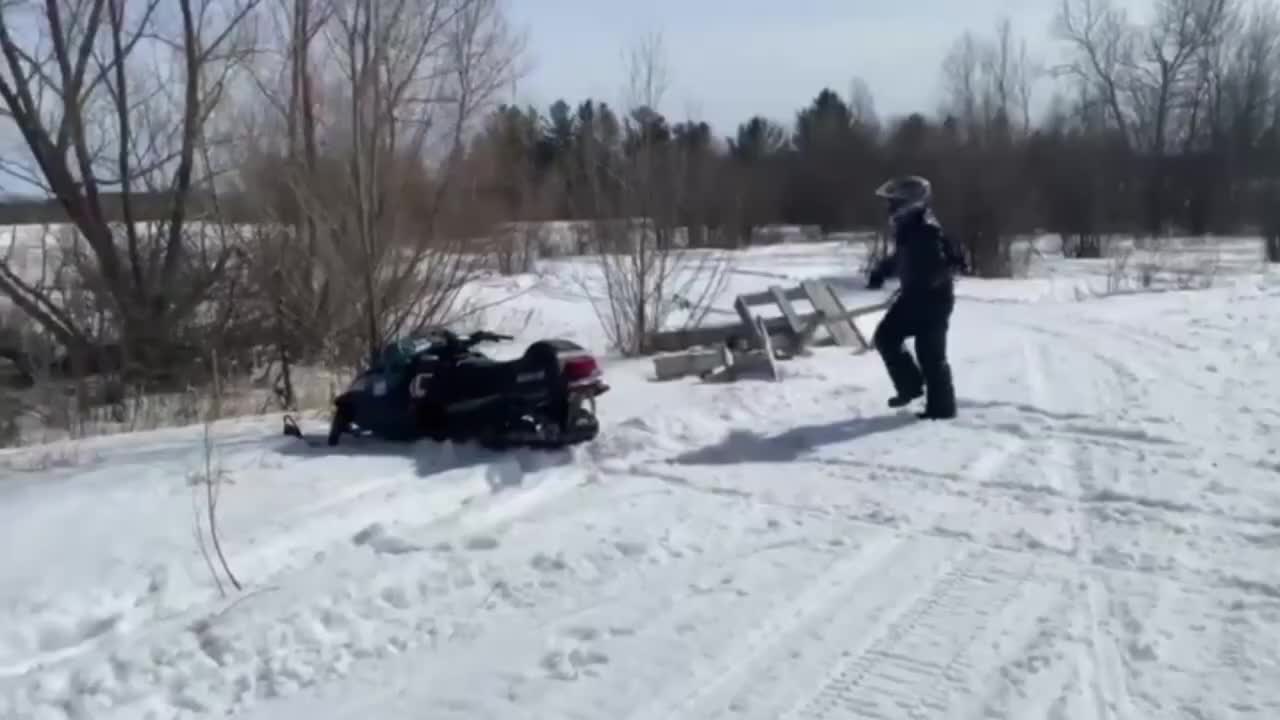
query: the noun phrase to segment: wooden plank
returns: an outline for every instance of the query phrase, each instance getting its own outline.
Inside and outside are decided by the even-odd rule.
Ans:
[[[860,306],[851,310],[846,309],[838,313],[833,314],[819,313],[814,313],[802,315],[801,318],[806,322],[816,322],[821,323],[835,320],[850,321],[858,317],[887,309],[890,303],[885,302],[867,306]]]
[[[763,349],[771,379],[776,382],[780,380],[781,376],[777,364],[777,359],[768,329],[764,322],[763,318],[757,316],[756,321],[757,331],[763,339],[764,348]]]
[[[649,336],[648,347],[653,352],[680,352],[691,348],[723,345],[735,336],[750,338],[746,335],[741,323],[697,327],[654,333]]]
[[[741,320],[745,336],[752,339],[752,346],[757,347],[762,346],[764,339],[760,335],[749,306],[744,297],[740,296],[735,299],[734,307]]]
[[[755,375],[764,375],[776,381],[774,361],[767,356],[763,351],[754,350],[747,353],[735,353],[733,364],[725,367],[722,371],[716,373],[709,378],[711,381],[730,382],[736,381],[744,377]]]
[[[846,312],[847,321],[857,336],[862,346],[862,351],[869,351],[872,346],[855,322],[856,318],[874,312],[887,309],[891,303],[889,300],[869,306],[865,306],[858,308],[851,312]],[[840,303],[837,297],[835,302]]]
[[[792,332],[799,335],[803,332],[804,328],[790,301],[786,296],[784,291],[780,286],[770,286],[769,291]]]
[[[751,306],[769,303],[774,301],[774,296],[771,291],[763,291],[763,292],[744,294],[739,296],[747,305]],[[805,300],[807,296],[802,287],[797,286],[784,290],[785,297],[790,301]]]
[[[756,349],[745,352],[732,352],[731,362],[721,371],[708,378],[712,382],[732,382],[749,375],[763,374],[771,380],[777,382],[781,380],[781,375],[772,343],[769,335],[763,334],[766,340],[764,349]],[[762,326],[764,321],[758,319]],[[762,334],[764,328],[760,327]]]
[[[825,283],[814,281],[806,281],[801,284],[815,309],[824,315],[823,321],[835,342],[842,346],[858,346],[865,347],[860,335],[853,326],[852,321],[844,318],[846,311]]]
[[[872,347],[855,322],[854,322],[852,318],[847,322],[857,337],[863,351],[869,350]]]
[[[849,316],[847,310],[835,292],[831,290],[829,285],[824,285],[831,299],[833,306],[839,309],[840,320],[832,322],[840,322],[841,325],[846,325],[852,329],[853,334],[857,341],[859,348],[863,351],[870,349],[870,345],[854,321],[854,316]]]
[[[847,317],[850,319],[875,312],[886,310],[892,303],[888,300],[871,305],[861,306],[847,313]]]
[[[725,364],[723,350],[700,350],[685,353],[657,356],[653,358],[655,375],[657,380],[664,381],[692,375],[698,375],[715,370]]]

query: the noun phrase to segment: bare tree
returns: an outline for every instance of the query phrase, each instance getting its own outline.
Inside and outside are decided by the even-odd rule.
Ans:
[[[980,75],[984,52],[979,39],[971,31],[965,31],[955,42],[943,61],[942,71],[945,89],[945,111],[958,119],[966,132],[975,132],[985,124],[982,114],[984,97]]]
[[[1038,69],[1028,53],[1025,41],[1015,36],[1012,24],[1007,18],[997,24],[992,38],[982,38],[967,30],[957,39],[943,61],[944,111],[958,120],[961,126],[974,137],[987,135],[994,130],[1028,132],[1031,124],[1030,104]]]
[[[220,281],[235,256],[234,249],[201,233],[193,221],[218,169],[206,166],[206,125],[216,109],[244,48],[243,21],[259,0],[176,0],[126,4],[120,0],[47,0],[38,13],[31,2],[0,4],[0,96],[7,117],[19,130],[29,158],[5,161],[0,169],[50,193],[66,213],[77,233],[62,249],[78,262],[85,284],[110,318],[104,337],[121,345],[129,362],[145,370],[171,366],[183,342],[184,326],[192,321],[210,289]],[[65,299],[32,285],[5,263],[0,263],[0,291],[75,354],[84,357],[99,347],[103,336],[70,313]],[[164,61],[168,52],[176,56],[176,64]]]
[[[289,103],[281,108],[290,119],[286,181],[281,189],[292,226],[267,264],[268,282],[288,289],[278,306],[282,325],[298,328],[305,344],[356,337],[357,344],[333,349],[346,362],[375,351],[391,337],[446,319],[462,287],[480,269],[483,256],[467,243],[465,218],[471,197],[458,180],[465,140],[474,122],[516,73],[521,41],[509,28],[497,0],[332,0],[304,11],[300,0],[292,6]],[[306,101],[315,69],[325,70],[324,102]],[[315,68],[308,59],[312,36],[321,44]]]
[[[1226,56],[1219,78],[1219,125],[1228,137],[1232,156],[1227,168],[1232,187],[1245,186],[1242,195],[1250,199],[1250,207],[1241,208],[1241,217],[1258,213],[1268,262],[1280,263],[1280,173],[1277,134],[1280,129],[1280,8],[1270,2],[1259,2],[1240,23],[1238,36],[1225,45]]]
[[[488,253],[499,272],[505,275],[533,272],[548,229],[541,221],[548,219],[549,199],[539,181],[544,173],[536,157],[540,130],[536,112],[503,105],[489,116],[482,132],[478,134],[470,145],[463,174],[468,188],[473,195],[474,222],[477,232],[487,234],[491,240]]]
[[[251,78],[257,91],[243,109],[250,131],[242,134],[242,184],[258,201],[259,215],[269,221],[254,227],[254,258],[250,279],[268,308],[275,350],[276,394],[283,408],[294,409],[295,397],[292,367],[295,360],[318,352],[330,334],[333,289],[323,271],[321,235],[315,218],[301,210],[295,187],[311,187],[320,173],[319,134],[321,130],[316,80],[316,41],[337,10],[332,0],[274,0],[262,6],[263,24],[274,29],[273,35],[262,40]]]
[[[1123,99],[1126,83],[1125,71],[1132,65],[1133,47],[1133,34],[1123,10],[1115,8],[1109,0],[1063,0],[1057,19],[1058,34],[1069,44],[1074,56],[1068,63],[1055,68],[1055,74],[1074,76],[1086,86],[1088,95],[1099,98],[1109,117],[1127,143],[1131,141],[1131,118]]]
[[[1152,21],[1146,27],[1133,26],[1122,12],[1117,10],[1106,0],[1064,0],[1058,21],[1060,32],[1074,49],[1074,58],[1063,70],[1084,80],[1102,97],[1129,148],[1145,158],[1145,226],[1153,235],[1162,232],[1166,221],[1166,160],[1172,144],[1194,132],[1209,77],[1205,73],[1205,53],[1222,42],[1236,14],[1236,0],[1156,0]]]
[[[880,123],[875,104],[874,97],[866,81],[860,77],[856,77],[850,82],[849,99],[849,106],[854,123],[866,128],[878,128]]]
[[[1011,126],[1017,121],[1016,129],[1025,136],[1030,130],[1032,93],[1038,70],[1028,53],[1025,40],[1015,37],[1011,21],[1005,18],[998,23],[993,40],[984,47],[981,56],[981,65],[986,85],[984,98],[985,114],[988,118],[1004,117]]]
[[[711,132],[705,124],[685,123],[674,131],[658,112],[668,81],[662,36],[650,33],[633,46],[627,61],[629,116],[622,148],[610,147],[595,128],[587,128],[583,152],[587,156],[585,186],[575,201],[589,218],[588,243],[599,262],[600,291],[589,288],[595,310],[611,343],[626,355],[647,352],[652,334],[662,328],[679,312],[687,327],[701,322],[725,282],[727,266],[724,253],[704,245],[724,246],[725,242],[698,242],[713,215],[713,181],[706,164]]]
[[[1034,69],[1023,45],[1015,38],[1010,22],[1004,21],[997,25],[993,38],[983,38],[966,31],[945,58],[942,68],[945,97],[944,110],[956,131],[947,147],[952,155],[942,170],[940,204],[954,230],[969,246],[974,271],[983,276],[1008,276],[1013,270],[1010,248],[1014,234],[1028,223],[1024,208],[1027,191],[1018,178],[1017,142],[1021,139],[1019,130],[1029,126],[1025,109],[1029,107]],[[1021,118],[1016,128],[1013,120],[1020,114]]]

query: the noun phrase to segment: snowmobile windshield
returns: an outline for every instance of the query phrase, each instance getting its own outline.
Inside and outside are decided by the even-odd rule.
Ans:
[[[401,368],[407,365],[415,355],[430,346],[430,342],[424,339],[410,338],[403,338],[386,344],[381,352],[379,360],[382,367],[389,370]]]

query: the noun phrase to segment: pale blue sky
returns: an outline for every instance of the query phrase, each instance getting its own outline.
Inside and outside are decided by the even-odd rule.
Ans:
[[[940,97],[940,63],[956,38],[967,28],[989,35],[1003,16],[1011,19],[1016,34],[1027,38],[1032,53],[1046,60],[1057,59],[1061,45],[1051,38],[1051,22],[1062,0],[505,0],[516,25],[527,31],[532,71],[517,88],[515,99],[544,107],[559,96],[573,102],[589,95],[617,102],[625,82],[623,55],[644,32],[661,31],[666,46],[671,84],[661,110],[675,119],[691,113],[712,123],[718,135],[724,136],[755,112],[786,123],[826,85],[846,96],[853,76],[861,76],[870,87],[881,116],[915,111],[934,112]],[[1149,0],[1117,0],[1119,5],[1142,9],[1149,5]],[[1047,100],[1049,87],[1042,88],[1040,100]]]

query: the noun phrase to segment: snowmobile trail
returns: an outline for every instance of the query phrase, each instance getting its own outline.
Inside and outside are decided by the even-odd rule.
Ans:
[[[1027,557],[1017,561],[990,551],[964,551],[959,559],[907,605],[903,613],[879,632],[868,647],[840,659],[817,692],[781,717],[819,720],[850,717],[950,717],[974,710],[981,697],[974,694],[975,680],[980,682],[987,676],[991,660],[985,647],[1035,617],[1027,609],[1046,606],[1054,594],[1053,585],[1041,582],[1029,593],[1025,589],[1034,562]],[[1019,614],[1007,612],[1017,600]]]
[[[877,633],[863,634],[874,639],[868,647],[840,658],[816,693],[792,706],[783,717],[799,719],[849,717],[963,717],[992,712],[1033,675],[1054,676],[1043,669],[1062,641],[1052,626],[1054,614],[1066,612],[1063,594],[1077,583],[1078,570],[1067,563],[1049,564],[1031,553],[952,541],[959,560],[925,587],[893,622]],[[961,478],[968,484],[1012,486],[1009,475],[1020,475],[1026,458],[1044,447],[1015,434],[978,456]],[[1043,348],[1024,343],[1022,376],[1030,407],[1045,408],[1049,398]],[[1058,521],[1071,525],[1067,534],[1075,541],[1084,534],[1078,509]],[[1066,692],[1067,679],[1058,677],[1039,689],[1037,697]],[[1071,493],[1065,478],[1045,476],[1046,485],[1057,495]],[[925,512],[911,517],[917,526],[933,527],[937,511],[926,506]],[[1029,717],[1026,707],[1005,707],[1006,717]],[[1064,454],[1063,445],[1050,444],[1050,466]],[[1085,660],[1080,670],[1087,672],[1093,664]],[[945,496],[936,496],[938,505],[945,507]],[[1005,682],[992,685],[993,678],[1001,676]]]
[[[1280,458],[1267,450],[1280,416],[1250,399],[1277,400],[1267,348],[1280,345],[1280,327],[1265,301],[1236,300],[1229,318],[1181,307],[1170,297],[1094,304],[963,303],[956,315],[952,361],[960,393],[960,418],[934,424],[883,409],[887,383],[877,357],[828,348],[787,362],[782,383],[652,383],[638,371],[608,370],[616,391],[601,404],[605,427],[598,442],[570,453],[497,455],[430,444],[366,455],[292,454],[245,431],[232,434],[222,458],[236,480],[224,489],[225,548],[250,591],[222,601],[213,590],[192,539],[187,461],[172,433],[110,452],[131,477],[117,477],[107,463],[60,470],[73,490],[27,506],[48,489],[27,482],[0,502],[0,530],[10,547],[58,546],[59,562],[9,561],[0,592],[0,718],[335,720],[658,718],[737,720],[877,718],[924,720],[1100,720],[1280,717],[1280,567],[1280,493],[1273,482]]]
[[[811,667],[815,658],[839,651],[821,638],[846,637],[845,632],[874,628],[892,621],[903,595],[912,592],[921,574],[935,574],[947,558],[911,539],[886,534],[831,564],[823,573],[766,616],[742,631],[741,636],[722,650],[711,663],[691,667],[688,679],[665,689],[653,702],[626,716],[630,720],[675,717],[715,717],[719,711],[747,708],[760,711],[756,704],[737,695],[771,671],[793,676],[803,667]],[[881,578],[887,567],[895,567],[901,581],[888,592]],[[861,593],[869,581],[880,583],[881,591],[875,594]]]
[[[1240,586],[1222,566],[1238,563],[1254,573],[1266,566],[1249,539],[1256,510],[1247,515],[1240,507],[1216,507],[1214,487],[1226,491],[1228,479],[1217,466],[1229,442],[1219,416],[1226,404],[1206,402],[1197,417],[1177,417],[1162,411],[1169,398],[1220,397],[1225,385],[1212,379],[1193,382],[1179,358],[1198,351],[1178,342],[1152,348],[1150,336],[1137,325],[1109,324],[1100,344],[1096,332],[1082,332],[1079,325],[1061,324],[1035,332],[1037,352],[1028,355],[1029,383],[1038,404],[1084,410],[1090,420],[1073,421],[1047,435],[1037,453],[1057,500],[1069,503],[1060,517],[1071,524],[1073,570],[1077,575],[1068,625],[1084,632],[1076,656],[1075,675],[1058,705],[1075,717],[1163,717],[1179,712],[1198,712],[1205,700],[1194,682],[1178,681],[1188,670],[1164,662],[1163,652],[1189,640],[1184,632],[1168,633],[1164,642],[1153,639],[1154,627],[1193,627],[1201,642],[1233,648],[1233,653],[1275,655],[1256,640],[1240,635],[1240,626],[1260,627],[1254,614],[1228,611],[1237,618],[1228,622],[1221,607],[1187,602],[1191,596]],[[1198,658],[1199,674],[1229,677],[1238,662],[1205,654]],[[1074,385],[1035,383],[1034,376],[1056,377],[1091,365],[1096,369]],[[1251,473],[1237,474],[1227,495],[1250,494]],[[1231,679],[1241,696],[1257,694],[1257,679]],[[1276,605],[1263,584],[1263,593],[1244,596],[1272,607],[1262,615],[1274,614]],[[1210,472],[1198,474],[1194,458],[1219,458],[1199,465]],[[1197,487],[1210,491],[1188,496]],[[1153,597],[1154,605],[1136,599]],[[1278,706],[1274,693],[1267,702]]]
[[[972,693],[974,663],[980,678],[988,666],[974,660],[978,643],[1031,626],[1037,608],[1045,608],[1060,590],[1052,579],[1038,578],[1028,586],[1035,559],[962,543],[941,535],[907,531],[890,533],[875,544],[879,552],[857,551],[835,565],[762,623],[747,625],[740,641],[725,648],[712,664],[691,667],[690,677],[629,717],[636,719],[663,717],[751,717],[768,718],[879,717],[901,712],[947,714]],[[980,453],[960,475],[969,483],[980,484],[998,475],[1008,462],[1025,451],[1027,444],[1022,438],[1007,438]],[[951,508],[945,493],[920,498],[913,522],[928,529]],[[1005,611],[1017,599],[1017,611]]]
[[[1061,436],[1055,436],[1042,445],[1043,471],[1047,484],[1057,497],[1065,498],[1069,504],[1060,517],[1066,528],[1073,563],[1067,587],[1066,604],[1059,610],[1068,614],[1067,621],[1083,633],[1084,640],[1073,654],[1074,664],[1065,683],[1055,689],[1057,697],[1053,704],[1064,707],[1072,694],[1078,694],[1084,706],[1072,716],[1085,716],[1098,720],[1109,720],[1114,716],[1133,717],[1132,708],[1126,707],[1127,690],[1124,686],[1124,669],[1117,660],[1114,645],[1102,631],[1105,591],[1090,563],[1096,528],[1082,500],[1089,480],[1075,460],[1079,447]],[[1062,407],[1066,398],[1048,379],[1064,371],[1063,350],[1042,342],[1023,346],[1031,403],[1041,407]],[[1116,397],[1116,377],[1103,374],[1091,374],[1091,386],[1084,392],[1095,404],[1095,412],[1106,407],[1103,398]],[[1049,697],[1045,688],[1035,694],[1042,698]]]

